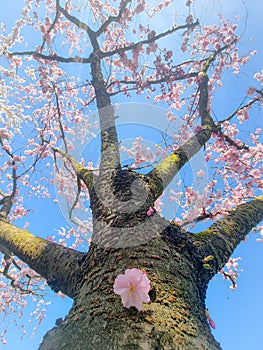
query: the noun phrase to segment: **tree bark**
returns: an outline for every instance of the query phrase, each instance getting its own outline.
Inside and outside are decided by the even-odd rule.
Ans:
[[[110,350],[131,349],[171,349],[206,350],[220,349],[219,345],[212,336],[205,314],[205,294],[207,285],[200,277],[205,270],[202,263],[202,257],[192,235],[182,233],[179,228],[169,224],[161,235],[157,232],[154,238],[136,247],[116,248],[103,248],[92,245],[84,263],[86,272],[79,293],[69,314],[61,325],[52,329],[44,338],[38,350],[50,350],[57,349],[64,350],[78,349],[95,350],[106,349]],[[152,302],[144,305],[143,312],[138,312],[135,308],[126,309],[122,307],[120,297],[113,293],[113,284],[117,275],[130,267],[137,267],[145,270],[151,281],[151,288],[150,295]]]
[[[54,328],[46,334],[38,350],[76,350],[80,349],[91,350],[107,349],[112,350],[130,349],[153,350],[157,349],[172,350],[216,350],[221,349],[219,343],[214,339],[207,321],[205,310],[205,302],[206,292],[209,281],[227,261],[236,246],[255,225],[263,219],[263,197],[259,197],[249,202],[241,205],[231,212],[229,216],[220,220],[205,231],[198,234],[193,234],[182,231],[178,226],[170,223],[155,213],[150,217],[146,217],[143,223],[140,215],[128,222],[132,223],[135,237],[128,242],[129,231],[125,240],[120,240],[117,245],[117,234],[122,235],[124,231],[133,228],[127,226],[119,231],[112,225],[119,220],[112,220],[108,226],[105,223],[103,233],[96,231],[93,237],[97,237],[97,244],[93,243],[82,266],[83,279],[79,287],[72,309],[62,324]],[[113,284],[117,275],[132,267],[136,267],[145,270],[151,282],[151,289],[149,293],[152,303],[144,304],[142,312],[138,312],[135,308],[126,309],[122,307],[120,297],[113,293]],[[208,270],[206,260],[208,256],[213,256]],[[94,213],[100,222],[99,214]],[[105,215],[99,210],[100,215]]]
[[[114,186],[114,195],[123,195],[119,199],[119,206],[123,200],[123,210],[117,207],[115,211],[106,209],[91,190],[94,220],[94,229],[93,242],[87,254],[81,253],[54,243],[48,242],[10,224],[4,219],[0,220],[0,247],[4,247],[19,257],[40,274],[47,279],[48,284],[55,290],[60,290],[74,299],[74,304],[65,320],[46,334],[38,350],[70,350],[85,349],[89,350],[154,349],[212,350],[221,349],[210,331],[205,312],[205,297],[209,281],[226,262],[239,242],[243,240],[246,234],[263,219],[263,196],[258,197],[234,209],[227,217],[220,220],[205,231],[197,234],[188,233],[161,217],[155,211],[149,218],[145,213],[151,199],[147,182],[143,183],[149,196],[145,203],[136,205],[136,197],[130,189],[133,182],[141,175],[121,172],[113,182]],[[135,267],[145,270],[151,282],[150,298],[152,303],[144,304],[143,311],[139,312],[134,308],[126,309],[122,306],[120,297],[113,292],[114,279],[127,269]],[[138,211],[125,211],[133,197]],[[210,269],[206,266],[208,256],[213,258],[208,262]]]

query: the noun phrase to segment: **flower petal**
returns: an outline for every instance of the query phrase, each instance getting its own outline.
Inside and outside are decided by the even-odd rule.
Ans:
[[[116,277],[114,284],[114,292],[121,296],[123,306],[127,308],[134,306],[140,311],[142,310],[142,303],[150,303],[150,298],[148,294],[150,288],[150,282],[146,274],[142,270],[135,268],[130,269],[126,269],[125,274],[121,274]]]

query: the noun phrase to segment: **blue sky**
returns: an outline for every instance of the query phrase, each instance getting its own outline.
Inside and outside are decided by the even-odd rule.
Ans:
[[[230,283],[223,280],[221,276],[217,276],[210,282],[207,298],[207,306],[216,325],[216,329],[213,333],[224,350],[245,350],[249,349],[262,350],[262,323],[263,303],[262,299],[263,291],[263,277],[261,273],[261,267],[263,263],[263,245],[256,241],[256,235],[250,235],[245,243],[242,243],[234,253],[233,257],[243,257],[240,266],[243,270],[238,280],[238,289],[234,291],[229,290]],[[213,23],[213,16],[220,10],[231,18],[240,15],[241,38],[240,45],[242,51],[257,49],[259,54],[246,66],[238,77],[220,91],[214,101],[214,109],[219,119],[228,115],[237,100],[237,95],[243,97],[247,84],[251,84],[250,76],[262,69],[263,53],[262,30],[261,18],[263,11],[263,3],[258,0],[231,0],[221,0],[221,2],[214,0],[196,0],[196,16],[200,18],[202,23]],[[65,315],[69,309],[71,302],[69,298],[63,300],[50,294],[46,299],[53,302],[48,308],[47,317],[39,327],[34,338],[30,339],[30,334],[19,340],[22,333],[20,329],[16,330],[11,319],[3,320],[0,315],[0,333],[8,325],[7,345],[0,345],[0,349],[12,350],[19,346],[19,350],[36,350],[40,340],[47,330],[53,327],[56,319]],[[41,201],[36,201],[35,209],[39,215],[35,215],[30,227],[33,232],[40,235],[53,234],[55,226],[59,227],[65,224],[63,215],[51,210],[47,211],[43,208]],[[18,4],[22,4],[23,0],[14,0],[10,1],[0,0],[1,9],[0,16],[0,22],[10,21],[16,17],[16,13],[19,9]],[[246,123],[243,127],[244,134],[251,131],[246,129]],[[255,126],[260,127],[259,122],[255,120]],[[37,220],[41,217],[41,226]],[[32,329],[33,325],[28,326]]]

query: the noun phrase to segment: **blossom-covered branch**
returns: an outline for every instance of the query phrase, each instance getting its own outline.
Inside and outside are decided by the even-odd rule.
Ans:
[[[65,63],[91,63],[91,59],[89,58],[85,58],[77,56],[71,57],[63,57],[56,54],[55,53],[47,55],[40,52],[34,51],[25,51],[21,52],[15,51],[14,52],[10,52],[6,53],[8,58],[8,56],[12,57],[17,56],[31,56],[37,59],[42,59],[46,61],[53,61]]]
[[[13,154],[3,143],[2,137],[0,135],[0,144],[2,148],[7,154],[11,159],[12,173],[12,186],[13,186],[11,194],[5,195],[3,197],[0,201],[0,205],[2,205],[1,209],[0,210],[0,218],[2,218],[6,219],[10,212],[14,201],[17,190],[17,183],[16,164],[14,159],[15,159]]]
[[[259,94],[254,99],[245,104],[241,104],[234,112],[227,117],[219,121],[219,124],[223,124],[224,122],[229,121],[234,118],[237,114],[243,112],[243,111],[247,111],[250,107],[256,103],[261,101],[263,96],[263,89],[261,90],[254,90]]]
[[[81,20],[70,14],[66,11],[63,7],[59,6],[59,9],[68,20],[73,23],[79,28],[84,30],[88,35],[91,41],[92,45],[94,49],[98,49],[99,47],[95,34],[86,23],[82,22]]]
[[[187,30],[191,30],[196,27],[199,23],[197,20],[196,22],[189,24],[182,25],[178,26],[174,26],[174,27],[166,31],[156,35],[155,34],[151,35],[146,39],[124,46],[126,45],[117,48],[111,51],[105,52],[100,52],[99,54],[101,58],[110,57],[116,54],[119,54],[133,50],[135,50],[137,47],[145,45],[150,44],[175,32],[178,31],[185,29]]]
[[[95,32],[96,36],[100,36],[105,30],[112,22],[119,22],[124,12],[127,7],[128,4],[131,3],[131,0],[125,0],[121,2],[120,8],[119,12],[117,16],[111,16],[103,23],[99,29]]]

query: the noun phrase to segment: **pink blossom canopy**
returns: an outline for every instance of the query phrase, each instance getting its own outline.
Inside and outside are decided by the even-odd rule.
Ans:
[[[134,306],[140,311],[142,310],[142,303],[150,303],[150,298],[148,294],[150,287],[150,281],[145,273],[141,270],[137,268],[130,269],[126,269],[125,274],[121,274],[116,277],[114,285],[114,292],[121,296],[123,306],[127,308]]]

